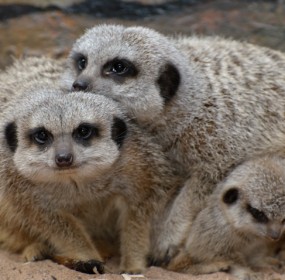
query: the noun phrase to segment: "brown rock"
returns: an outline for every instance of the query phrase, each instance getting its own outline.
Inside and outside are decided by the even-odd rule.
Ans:
[[[124,2],[131,2],[140,3],[146,5],[151,5],[162,4],[167,3],[172,1],[173,3],[173,0],[121,0]]]
[[[182,10],[165,14],[158,16],[150,16],[140,20],[130,20],[114,18],[95,18],[91,14],[85,15],[73,14],[62,11],[55,11],[37,12],[9,19],[4,21],[0,21],[0,32],[1,36],[0,45],[0,69],[11,63],[12,57],[19,57],[32,54],[33,55],[45,54],[54,57],[65,57],[69,51],[75,39],[79,37],[86,29],[100,23],[114,23],[143,25],[154,28],[166,34],[185,34],[189,35],[194,34],[219,35],[247,41],[258,44],[285,51],[285,14],[284,3],[281,1],[260,1],[214,0],[212,1],[197,1],[197,5],[190,5]],[[156,0],[133,0],[137,2],[142,1],[150,3]],[[46,3],[54,0],[47,0]],[[1,2],[10,0],[0,0]],[[35,0],[28,0],[31,1],[40,2]]]
[[[40,0],[42,1],[34,0],[0,0],[0,4],[19,4],[23,5],[23,4],[36,6],[39,7],[46,7],[50,5],[54,5],[62,7],[66,7],[77,3],[83,2],[85,0],[63,0],[59,1],[55,0]]]

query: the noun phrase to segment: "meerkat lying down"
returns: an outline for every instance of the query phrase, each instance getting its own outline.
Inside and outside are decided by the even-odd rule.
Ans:
[[[107,96],[121,103],[131,117],[146,131],[150,132],[162,146],[175,165],[179,166],[189,179],[179,194],[165,221],[165,228],[157,239],[156,250],[156,258],[159,260],[173,256],[190,227],[190,223],[204,206],[208,196],[233,167],[248,159],[271,152],[277,152],[284,149],[285,137],[285,55],[280,52],[246,43],[212,37],[168,38],[151,29],[140,27],[126,27],[115,25],[100,25],[89,30],[75,42],[67,62],[66,70],[62,78],[62,85],[65,89],[84,90]]]
[[[0,234],[1,246],[11,251],[22,252],[27,261],[48,257],[73,269],[93,274],[96,267],[99,274],[104,272],[103,260],[90,237],[102,234],[101,224],[105,225],[107,231],[114,227],[117,231],[113,234],[120,236],[121,271],[132,273],[142,272],[146,266],[147,257],[150,251],[150,230],[151,224],[178,185],[178,181],[160,146],[153,142],[151,137],[131,123],[113,101],[103,96],[78,93],[64,94],[57,89],[35,86],[10,103],[1,115],[0,142]],[[108,211],[118,216],[109,217],[113,223],[116,219],[117,227],[108,223]]]
[[[198,214],[192,225],[184,247],[181,251],[170,263],[168,269],[196,274],[209,273],[226,270],[241,279],[255,279],[256,275],[253,270],[275,267],[272,264],[280,264],[277,260],[269,256],[270,246],[274,246],[284,233],[285,225],[285,158],[278,156],[269,156],[247,161],[234,169],[224,181],[220,183],[209,199],[207,207]]]

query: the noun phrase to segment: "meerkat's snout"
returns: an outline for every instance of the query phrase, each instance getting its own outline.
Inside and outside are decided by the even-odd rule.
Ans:
[[[83,79],[77,79],[72,85],[72,90],[75,91],[85,91],[87,90],[89,86],[89,82],[87,80]]]
[[[278,223],[276,222],[269,226],[266,232],[266,238],[270,240],[270,241],[277,242],[282,237],[284,230],[284,226],[280,223]]]
[[[61,152],[63,153],[57,153],[55,156],[55,161],[56,165],[60,168],[66,168],[72,166],[73,160],[73,154],[71,153],[65,152]]]
[[[56,165],[57,168],[62,169],[66,169],[72,167],[72,166],[74,162],[75,161],[73,148],[71,148],[75,145],[72,142],[72,138],[71,140],[69,136],[66,136],[64,137],[59,139],[56,144],[54,153],[55,153],[54,157],[54,161]]]

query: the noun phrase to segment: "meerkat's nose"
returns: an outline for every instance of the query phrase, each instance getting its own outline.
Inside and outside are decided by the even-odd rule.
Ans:
[[[274,241],[278,241],[281,237],[282,236],[282,232],[281,229],[277,228],[272,228],[274,229],[269,229],[267,233],[267,237],[268,236],[270,240]]]
[[[72,88],[72,90],[79,91],[85,91],[88,87],[88,82],[85,80],[77,80],[73,83]]]
[[[72,165],[73,161],[73,155],[70,153],[58,153],[55,157],[55,161],[58,167],[68,167]]]

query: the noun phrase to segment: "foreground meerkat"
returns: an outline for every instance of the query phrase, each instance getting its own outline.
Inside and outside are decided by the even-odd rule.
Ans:
[[[109,218],[117,223],[117,227],[106,222],[108,227],[117,229],[114,235],[120,235],[121,271],[132,273],[142,272],[146,265],[146,260],[150,250],[150,227],[152,221],[164,206],[177,183],[172,168],[168,163],[159,145],[151,141],[151,137],[129,122],[116,103],[106,97],[79,93],[64,94],[57,89],[49,89],[36,86],[18,97],[14,102],[10,102],[5,112],[1,114],[0,147],[0,221],[0,236],[2,246],[10,251],[21,252],[28,261],[47,257],[48,256],[57,262],[82,272],[93,273],[95,267],[100,274],[104,272],[103,260],[90,236],[100,235],[102,216],[109,216],[107,212],[116,215]]]
[[[126,27],[115,25],[100,25],[89,30],[76,41],[69,56],[67,69],[62,78],[62,86],[67,89],[86,90],[107,96],[121,103],[126,109],[130,117],[135,120],[141,127],[153,135],[173,161],[189,178],[165,219],[165,226],[157,240],[157,259],[172,256],[183,239],[196,215],[204,206],[208,196],[231,169],[248,158],[253,158],[268,152],[274,152],[284,148],[285,131],[285,57],[283,53],[254,45],[213,37],[200,38],[194,37],[173,39],[166,37],[151,29],[140,27]]]
[[[275,262],[276,266],[279,262],[269,256],[269,246],[276,245],[278,240],[282,237],[285,227],[285,159],[277,156],[269,157],[269,156],[247,161],[234,169],[224,181],[220,183],[214,192],[210,197],[206,208],[199,213],[193,223],[183,249],[170,263],[168,268],[172,270],[198,274],[211,273],[223,270],[227,270],[241,279],[252,279],[255,275],[254,271],[263,268],[270,268]]]

